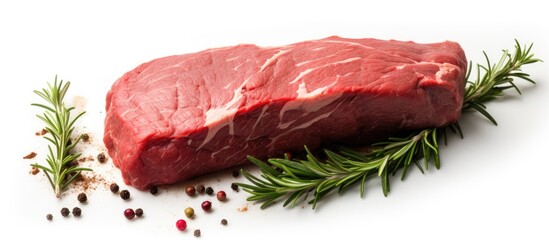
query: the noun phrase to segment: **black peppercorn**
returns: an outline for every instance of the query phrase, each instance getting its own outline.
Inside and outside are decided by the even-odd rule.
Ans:
[[[237,177],[238,177],[240,173],[238,169],[234,169],[232,172],[232,176],[236,178]]]
[[[82,139],[84,142],[88,142],[89,140],[89,135],[85,133],[83,134],[82,135]]]
[[[231,185],[231,189],[237,192],[239,191],[239,187],[236,183],[232,183]]]
[[[196,237],[200,237],[201,233],[200,229],[196,229],[194,232],[194,236]]]
[[[99,153],[97,156],[97,158],[100,163],[104,163],[106,161],[106,157],[104,153]]]
[[[81,212],[82,212],[80,208],[78,207],[74,207],[72,211],[72,212],[75,217],[79,217],[81,216]]]
[[[47,214],[46,217],[48,221],[52,221],[53,217],[53,215],[51,214]]]
[[[130,197],[130,192],[127,190],[122,190],[120,193],[120,197],[124,200],[128,200]]]
[[[116,183],[112,183],[110,186],[110,189],[112,193],[117,193],[119,191],[119,187]]]
[[[152,186],[149,190],[152,195],[156,195],[158,192],[158,188],[156,186]]]
[[[78,201],[81,203],[85,203],[87,200],[87,195],[84,193],[80,193],[77,197]]]
[[[208,195],[214,194],[213,193],[214,191],[212,187],[207,187],[206,190],[205,190]]]
[[[69,209],[65,207],[63,208],[62,208],[60,212],[61,212],[61,214],[63,217],[67,217],[70,213]]]
[[[141,208],[137,208],[135,211],[135,215],[138,217],[142,217],[144,212],[143,211]]]
[[[221,222],[222,225],[227,225],[228,223],[226,219],[222,219]]]
[[[199,193],[204,193],[205,189],[204,185],[201,184],[196,187],[196,191]]]

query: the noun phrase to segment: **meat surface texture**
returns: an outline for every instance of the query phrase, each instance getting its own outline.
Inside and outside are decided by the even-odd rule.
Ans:
[[[242,45],[207,50],[195,53],[159,58],[143,64],[125,74],[114,83],[107,96],[104,142],[115,165],[119,168],[126,183],[142,190],[154,185],[169,184],[199,175],[248,163],[247,154],[262,158],[300,149],[305,145],[317,149],[321,144],[352,139],[366,141],[386,137],[398,131],[443,126],[457,121],[460,116],[465,83],[466,57],[460,45],[450,41],[429,44],[371,39],[350,39],[333,36],[325,39],[307,41],[279,47],[260,47],[253,45]]]

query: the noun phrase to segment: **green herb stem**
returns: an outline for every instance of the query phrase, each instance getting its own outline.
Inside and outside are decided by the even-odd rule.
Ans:
[[[48,83],[48,88],[43,88],[42,91],[35,90],[34,93],[47,102],[44,104],[36,103],[30,104],[39,107],[45,110],[43,114],[36,116],[46,124],[45,128],[48,133],[43,137],[51,143],[48,146],[48,153],[46,159],[48,165],[43,165],[36,163],[30,165],[42,169],[45,173],[54,191],[55,195],[59,198],[62,192],[69,184],[75,180],[82,171],[91,171],[91,169],[79,167],[72,163],[82,154],[78,153],[75,154],[71,152],[83,136],[79,135],[74,141],[70,139],[74,129],[74,123],[86,112],[81,112],[75,117],[71,119],[71,112],[75,107],[66,107],[63,100],[70,85],[70,81],[63,84],[63,80],[58,82],[56,75],[53,85]]]

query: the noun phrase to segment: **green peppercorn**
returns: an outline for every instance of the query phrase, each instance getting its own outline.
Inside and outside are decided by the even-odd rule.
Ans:
[[[184,211],[185,215],[189,218],[192,218],[194,215],[194,209],[190,207],[187,207]]]

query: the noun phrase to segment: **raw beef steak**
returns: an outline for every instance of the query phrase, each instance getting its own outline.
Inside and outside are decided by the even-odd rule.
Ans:
[[[125,182],[141,189],[156,185],[172,183],[195,176],[247,163],[246,154],[261,158],[307,147],[318,148],[320,144],[348,139],[372,140],[403,130],[443,126],[456,121],[460,116],[465,82],[466,60],[463,49],[455,42],[447,42],[429,44],[371,39],[350,39],[335,37],[303,42],[284,46],[264,48],[253,45],[242,45],[208,50],[196,53],[165,57],[142,64],[116,81],[107,95],[104,142],[115,164],[121,171]]]

